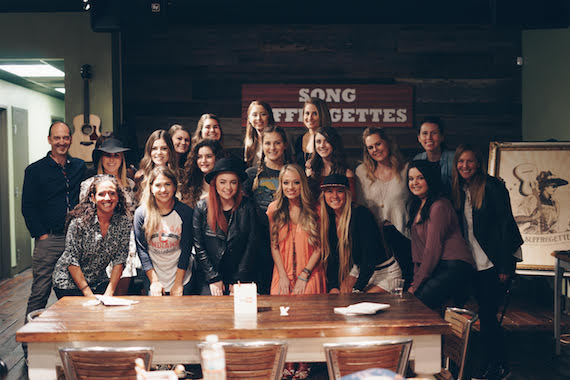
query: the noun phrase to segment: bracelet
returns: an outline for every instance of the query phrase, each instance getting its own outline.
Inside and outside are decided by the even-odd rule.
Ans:
[[[305,267],[302,271],[303,272],[307,274],[309,278],[311,276],[312,272],[312,271]]]
[[[88,286],[89,288],[89,286],[88,282],[84,287],[79,290],[82,291],[86,289]]]
[[[308,278],[304,279],[306,278],[302,278],[300,275],[296,278],[299,280],[306,282],[308,282]]]

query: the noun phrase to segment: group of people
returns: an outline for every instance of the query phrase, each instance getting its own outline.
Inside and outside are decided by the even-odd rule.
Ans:
[[[131,174],[124,154],[128,149],[116,138],[107,138],[94,149],[95,175],[88,177],[84,163],[66,154],[71,141],[71,129],[62,121],[51,125],[48,140],[52,148],[46,157],[26,168],[22,209],[30,233],[36,240],[33,262],[34,279],[27,312],[44,307],[52,285],[57,295],[126,294],[131,278],[143,272],[149,296],[196,294],[218,296],[231,293],[234,283],[256,281],[260,294],[303,294],[392,291],[396,279],[405,278],[405,288],[432,309],[439,310],[446,305],[462,305],[473,290],[479,307],[483,337],[489,356],[489,376],[500,378],[505,372],[505,342],[496,317],[502,285],[512,277],[523,240],[512,215],[508,193],[502,181],[486,174],[482,157],[476,149],[462,143],[455,152],[445,149],[443,124],[436,118],[425,119],[418,127],[418,140],[425,151],[406,163],[394,139],[384,129],[366,128],[362,134],[363,159],[354,172],[349,168],[339,132],[332,125],[326,102],[312,97],[303,104],[303,120],[307,130],[292,144],[285,130],[275,124],[270,104],[254,100],[248,108],[243,159],[224,152],[221,122],[214,114],[203,114],[193,135],[181,125],[153,132],[147,140],[138,171]],[[285,367],[289,376],[306,379],[307,367],[301,362],[297,368]]]

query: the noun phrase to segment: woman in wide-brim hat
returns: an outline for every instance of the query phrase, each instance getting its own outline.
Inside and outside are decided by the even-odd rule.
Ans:
[[[117,180],[123,191],[125,196],[126,206],[130,216],[132,216],[136,208],[135,195],[134,189],[135,185],[134,181],[127,176],[127,165],[124,153],[131,149],[124,146],[122,142],[115,138],[111,137],[106,139],[98,148],[94,150],[92,155],[94,164],[97,170],[97,175],[105,174],[114,176]],[[127,293],[131,278],[137,275],[136,269],[141,267],[140,261],[136,253],[136,247],[134,241],[134,236],[131,232],[129,247],[129,252],[121,278],[115,292],[116,295],[125,295]],[[87,195],[89,189],[95,177],[90,177],[82,182],[80,186],[80,201]],[[107,269],[107,273],[110,277],[112,267],[110,265]]]
[[[321,188],[320,202],[321,206],[320,227],[322,245],[321,252],[321,259],[326,269],[327,291],[332,293],[367,292],[385,292],[393,290],[394,279],[402,278],[400,267],[390,252],[385,248],[381,231],[372,213],[365,207],[352,203],[353,197],[348,178],[342,174],[333,174],[324,178]]]
[[[195,207],[193,220],[194,242],[197,260],[203,279],[202,294],[218,296],[232,292],[234,284],[238,282],[251,282],[257,277],[255,271],[255,256],[257,243],[256,234],[256,222],[255,205],[242,192],[242,183],[247,178],[243,161],[233,157],[217,160],[214,167],[204,178],[210,186],[208,197],[198,202]]]

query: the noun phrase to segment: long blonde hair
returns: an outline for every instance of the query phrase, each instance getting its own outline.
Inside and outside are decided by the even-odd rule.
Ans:
[[[401,172],[404,168],[405,162],[399,150],[398,146],[392,138],[381,128],[375,128],[369,127],[364,130],[362,137],[363,146],[363,163],[366,170],[367,177],[372,181],[377,181],[374,172],[378,164],[369,154],[366,144],[366,138],[375,134],[388,145],[389,151],[389,157],[394,177],[400,182],[402,181]]]
[[[279,177],[279,186],[275,194],[276,209],[273,218],[273,225],[271,231],[271,241],[273,246],[279,246],[279,231],[286,225],[290,225],[289,202],[288,198],[284,195],[282,182],[284,174],[290,170],[295,172],[299,175],[301,182],[299,223],[304,231],[308,234],[309,243],[314,247],[320,247],[320,241],[318,220],[318,216],[314,208],[314,201],[308,183],[307,178],[301,167],[295,164],[287,164],[281,169]]]
[[[247,119],[246,132],[244,140],[244,160],[247,166],[251,166],[254,161],[260,146],[260,139],[257,131],[249,121],[249,116],[253,107],[256,106],[262,106],[267,113],[269,118],[268,122],[268,126],[271,126],[275,124],[273,113],[271,106],[267,103],[259,100],[253,100],[250,104],[247,110]]]
[[[469,190],[471,198],[472,207],[476,210],[479,210],[482,206],[485,190],[487,177],[485,173],[483,158],[480,152],[470,145],[466,144],[460,144],[456,149],[454,157],[452,173],[452,197],[455,208],[459,210],[461,208],[462,198],[461,194],[463,185],[465,181],[458,172],[457,163],[462,154],[469,151],[473,153],[477,162],[478,166],[469,184]]]
[[[352,194],[349,188],[345,188],[346,201],[341,213],[336,229],[337,229],[339,261],[339,268],[338,277],[340,285],[346,279],[353,265],[352,252],[352,240],[349,232],[352,213]],[[331,250],[328,239],[330,226],[330,217],[335,218],[334,213],[325,202],[324,190],[320,196],[320,226],[321,248],[321,260],[326,269]]]
[[[147,242],[150,242],[152,235],[158,232],[161,222],[162,215],[161,215],[154,196],[151,190],[152,185],[158,176],[163,175],[173,182],[174,188],[174,195],[177,190],[177,177],[175,172],[166,166],[157,166],[151,170],[145,187],[143,191],[141,203],[146,207],[146,213],[143,225]]]

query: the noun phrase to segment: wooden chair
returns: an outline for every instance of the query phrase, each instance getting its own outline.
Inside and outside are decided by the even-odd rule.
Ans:
[[[374,368],[383,368],[391,370],[403,376],[405,375],[412,344],[412,338],[404,338],[395,340],[375,341],[352,343],[338,343],[324,344],[325,355],[326,357],[329,376],[330,380],[336,380],[346,375],[367,369]]]
[[[454,362],[458,369],[457,380],[463,380],[470,377],[466,376],[466,366],[468,355],[469,344],[472,327],[478,318],[477,314],[468,310],[464,309],[448,307],[445,313],[445,320],[451,323],[452,333],[443,337],[443,355],[446,360],[445,367],[440,373],[434,376],[438,379],[452,379],[453,377],[449,371],[450,361]]]
[[[66,379],[68,380],[95,379],[108,380],[131,379],[136,379],[135,362],[135,358],[142,358],[146,366],[145,370],[149,371],[153,353],[153,349],[148,347],[111,348],[103,347],[92,347],[84,348],[62,347],[59,351]]]
[[[226,341],[221,343],[224,349],[226,364],[226,374],[227,380],[242,379],[277,380],[281,379],[287,351],[287,343],[282,341],[230,342]],[[200,352],[205,345],[199,344]]]

